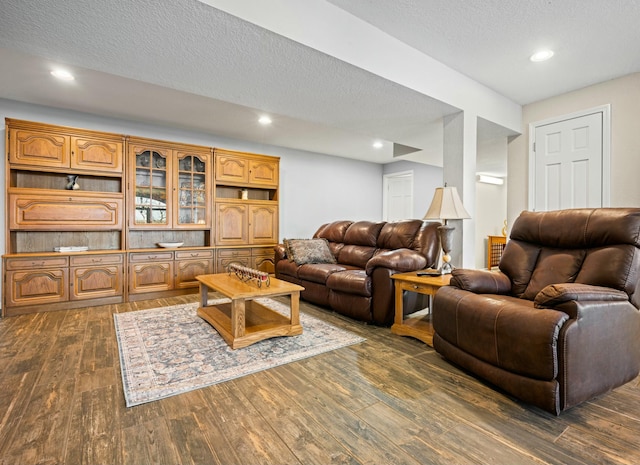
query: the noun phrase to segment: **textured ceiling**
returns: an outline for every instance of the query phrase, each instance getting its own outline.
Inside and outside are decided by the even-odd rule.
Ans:
[[[407,44],[481,83],[520,104],[526,104],[618,77],[640,71],[640,2],[636,0],[429,0],[327,0],[331,3],[366,21]],[[545,63],[531,63],[527,57],[540,48],[549,48],[555,51],[555,58]]]
[[[60,0],[53,2],[38,0],[4,0],[0,17],[0,97],[34,103],[212,133],[228,137],[384,163],[393,160],[393,142],[423,149],[420,153],[401,158],[441,165],[441,117],[459,110],[451,106],[194,0],[160,2],[153,0]],[[433,0],[424,1],[335,0],[331,2],[394,37],[521,104],[640,70],[640,37],[632,22],[638,19],[638,1],[609,1],[605,10],[601,1],[530,1],[487,0],[480,2]],[[526,57],[539,45],[554,46],[558,56],[535,69]],[[52,81],[47,71],[54,64],[66,65],[78,76],[71,86]],[[480,137],[502,136],[509,132],[484,123],[479,126]],[[269,128],[256,127],[255,118],[261,111],[273,115],[274,125]],[[383,139],[384,149],[376,151],[370,147],[373,139]]]

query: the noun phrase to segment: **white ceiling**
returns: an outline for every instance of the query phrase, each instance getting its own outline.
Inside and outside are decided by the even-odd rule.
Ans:
[[[59,0],[52,2],[37,0],[3,0],[0,18],[0,97],[9,99],[211,133],[244,140],[383,163],[393,161],[393,143],[419,148],[421,152],[397,158],[442,165],[441,118],[459,109],[195,0],[159,2],[152,0]],[[328,0],[335,5],[521,105],[640,70],[640,6],[637,0],[570,0],[558,1],[484,0],[480,3],[462,0]],[[53,65],[64,65],[77,75],[73,83],[54,82],[47,72]],[[527,57],[541,45],[555,49],[556,55],[551,61],[534,66]],[[479,125],[479,137],[489,138],[514,133],[486,121]],[[272,114],[273,126],[259,127],[255,121],[261,113]],[[374,150],[370,144],[377,138],[385,142],[382,150]]]

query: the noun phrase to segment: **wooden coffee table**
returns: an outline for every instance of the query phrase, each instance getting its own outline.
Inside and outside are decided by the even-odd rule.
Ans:
[[[226,273],[203,275],[195,277],[200,283],[200,306],[197,312],[199,316],[212,325],[232,349],[242,348],[264,339],[281,336],[292,336],[302,334],[303,330],[299,318],[299,296],[304,287],[274,278],[270,278],[270,284],[267,288],[264,282],[260,288],[255,282],[243,282],[234,275]],[[285,316],[253,300],[262,297],[283,296],[290,295],[290,316]],[[214,290],[231,299],[232,302],[212,305],[208,305],[208,296],[209,290]]]
[[[438,276],[417,276],[417,272],[408,272],[391,275],[395,282],[395,316],[394,323],[391,328],[391,332],[398,335],[414,337],[426,343],[427,345],[432,346],[433,342],[433,328],[431,320],[431,314],[433,297],[439,288],[449,285],[451,275],[449,274]],[[429,308],[428,313],[419,312],[414,316],[404,317],[403,306],[403,291],[408,291],[429,295]]]

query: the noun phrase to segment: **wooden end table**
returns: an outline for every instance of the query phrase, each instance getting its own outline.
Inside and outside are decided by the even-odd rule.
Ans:
[[[271,277],[268,288],[264,283],[259,288],[255,282],[243,282],[234,275],[226,273],[195,276],[200,283],[200,305],[197,314],[215,328],[232,349],[238,349],[268,338],[283,336],[292,336],[302,334],[303,330],[299,318],[299,300],[300,292],[305,289],[298,285]],[[253,300],[262,297],[272,297],[289,295],[291,300],[289,318]],[[231,299],[231,303],[224,303],[213,305],[208,305],[208,293],[210,289],[218,292]]]
[[[417,272],[393,274],[391,277],[395,282],[395,314],[394,323],[391,328],[391,333],[403,336],[410,336],[419,339],[431,347],[433,343],[433,328],[431,320],[431,313],[433,297],[439,288],[449,285],[451,274],[436,276],[417,276]],[[410,316],[404,319],[403,306],[403,291],[408,291],[429,295],[429,308],[428,313],[417,312],[416,316]]]

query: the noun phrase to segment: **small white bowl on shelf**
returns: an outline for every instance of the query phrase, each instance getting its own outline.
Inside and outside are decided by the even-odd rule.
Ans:
[[[180,247],[185,243],[183,242],[161,242],[157,243],[158,246],[164,248],[176,248]]]

